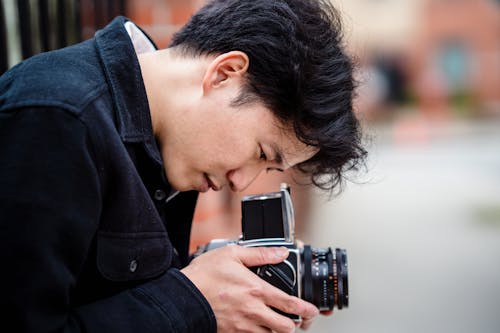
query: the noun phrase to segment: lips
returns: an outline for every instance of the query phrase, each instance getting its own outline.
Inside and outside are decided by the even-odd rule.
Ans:
[[[205,174],[205,178],[207,182],[209,187],[214,191],[218,191],[219,189],[211,180],[208,176],[209,175]]]
[[[206,176],[204,177],[204,181],[201,185],[197,190],[200,192],[204,193],[208,191],[210,189],[210,185],[208,180]]]

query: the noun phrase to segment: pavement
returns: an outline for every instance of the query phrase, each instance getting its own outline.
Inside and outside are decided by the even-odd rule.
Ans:
[[[315,195],[307,228],[300,237],[307,243],[320,247],[340,247],[348,249],[350,307],[335,312],[333,316],[319,318],[308,332],[369,333],[496,333],[500,332],[500,119],[434,122],[412,119],[367,128],[373,139],[369,147],[368,171],[347,186],[340,196],[329,201],[327,196]]]

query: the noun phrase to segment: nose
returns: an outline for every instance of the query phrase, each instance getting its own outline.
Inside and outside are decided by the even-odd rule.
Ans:
[[[230,170],[226,175],[230,187],[233,192],[240,192],[246,189],[257,177],[266,167],[261,165],[255,164],[257,165],[250,165],[236,169]]]

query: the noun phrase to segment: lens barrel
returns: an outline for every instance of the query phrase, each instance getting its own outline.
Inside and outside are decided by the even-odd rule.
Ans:
[[[347,255],[346,250],[337,248],[333,252],[331,248],[312,248],[308,245],[305,245],[302,252],[302,293],[301,298],[317,306],[320,311],[325,311],[332,310],[335,306],[339,309],[348,306],[348,284],[347,261]]]
[[[347,258],[347,254],[345,249],[335,248],[335,255],[333,258],[334,278],[334,294],[336,299],[335,304],[339,310],[344,307],[348,307],[348,299],[349,295],[348,290],[348,281]]]

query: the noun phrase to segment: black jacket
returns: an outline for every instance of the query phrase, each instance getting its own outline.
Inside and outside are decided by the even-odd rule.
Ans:
[[[0,78],[0,264],[0,316],[3,327],[11,327],[20,332],[216,332],[215,316],[203,295],[177,268],[187,263],[190,227],[197,195],[196,191],[181,193],[166,204],[165,198],[172,190],[164,176],[160,154],[153,135],[147,99],[136,54],[124,26],[126,19],[120,16],[89,40],[74,46],[35,56],[17,65]]]

